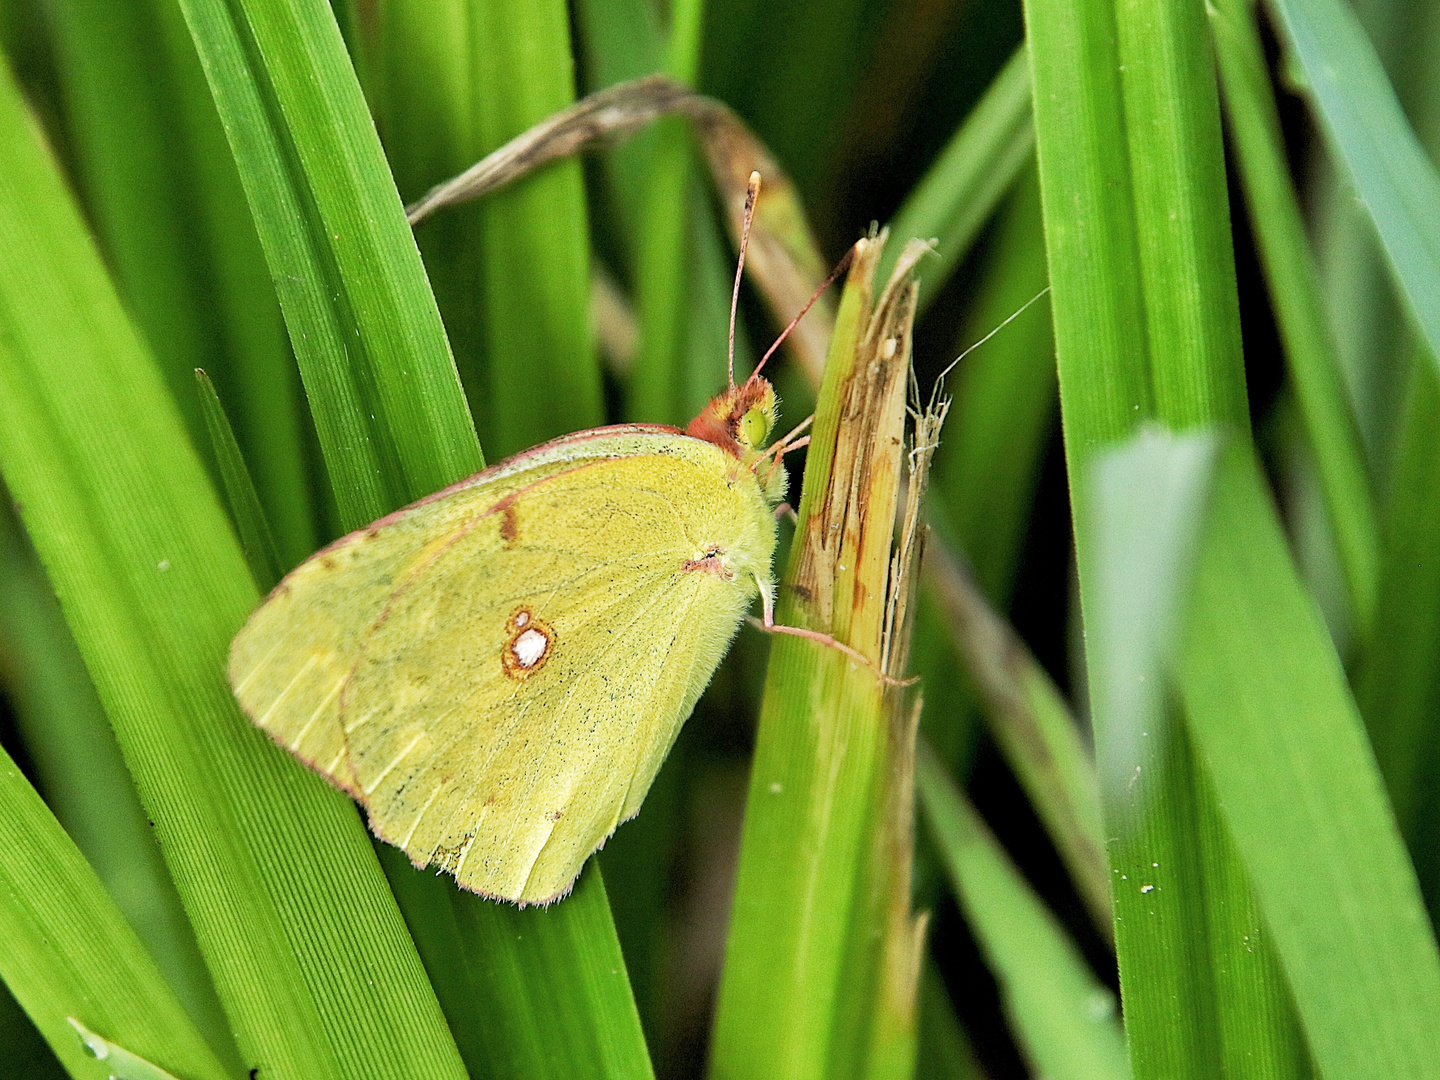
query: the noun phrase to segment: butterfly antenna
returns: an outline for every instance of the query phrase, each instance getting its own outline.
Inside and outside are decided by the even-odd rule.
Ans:
[[[761,184],[761,177],[759,171],[752,171],[748,179],[736,274],[732,291],[732,301],[730,311],[727,366],[729,387],[733,389],[735,385],[733,376],[735,347],[735,334],[739,292],[743,273],[748,245],[748,240]]]
[[[841,259],[797,315],[789,323],[762,357],[752,373],[751,378],[757,377],[762,367],[776,351],[829,286],[850,267],[854,254],[854,246],[852,246]]]
[[[983,337],[966,348],[941,372],[936,381],[943,380],[957,364],[973,351],[987,342],[1049,292],[1051,287],[1047,285],[1038,292],[1029,300]]]

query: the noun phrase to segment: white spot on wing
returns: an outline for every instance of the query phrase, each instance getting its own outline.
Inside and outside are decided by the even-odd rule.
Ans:
[[[524,631],[516,637],[511,647],[515,659],[519,666],[526,669],[534,667],[544,655],[549,643],[547,636],[534,628]]]

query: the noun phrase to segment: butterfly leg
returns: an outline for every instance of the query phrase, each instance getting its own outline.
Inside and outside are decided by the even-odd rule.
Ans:
[[[910,686],[916,679],[897,679],[886,674],[871,660],[858,651],[829,635],[809,629],[778,624],[774,619],[774,587],[772,582],[756,577],[762,601],[762,621],[759,627],[766,632],[801,637],[838,650],[854,661],[872,670],[881,681],[889,685]]]
[[[767,484],[777,468],[782,466],[784,456],[787,452],[808,446],[811,440],[809,435],[799,436],[815,421],[813,413],[781,439],[772,444],[761,456],[761,460],[767,457],[772,458],[766,478]]]

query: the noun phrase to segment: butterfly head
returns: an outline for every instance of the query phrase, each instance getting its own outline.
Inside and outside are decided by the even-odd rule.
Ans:
[[[686,429],[688,435],[715,444],[755,472],[772,503],[784,498],[784,470],[766,467],[772,464],[763,452],[778,416],[778,399],[770,382],[756,374],[741,385],[732,387],[713,398]]]
[[[738,386],[734,386],[714,397],[686,429],[689,436],[714,443],[748,464],[766,444],[778,416],[778,399],[771,384],[765,378],[756,376]]]

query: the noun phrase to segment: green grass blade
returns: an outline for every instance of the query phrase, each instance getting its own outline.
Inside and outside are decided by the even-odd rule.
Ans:
[[[120,307],[90,239],[8,80],[0,92],[0,300],[0,466],[59,595],[157,835],[244,1058],[281,1073],[319,1077],[461,1077],[464,1070],[355,812],[342,797],[276,750],[240,715],[223,673],[229,640],[257,599],[248,571],[155,368]]]
[[[209,454],[204,424],[193,394],[192,369],[204,366],[225,388],[240,438],[260,480],[261,496],[292,562],[314,549],[314,527],[303,460],[298,383],[275,296],[221,125],[179,7],[154,0],[76,0],[54,6],[50,13],[66,100],[67,133],[73,142],[82,194],[129,311],[155,354],[202,456]]]
[[[666,120],[610,149],[607,155],[608,194],[615,211],[604,238],[633,277],[641,326],[641,352],[628,376],[630,417],[637,420],[663,420],[683,424],[694,417],[725,383],[725,345],[734,262],[730,244],[722,234],[712,208],[711,184],[704,168],[696,168],[694,141],[683,122]],[[696,22],[702,4],[686,1],[671,15],[672,33],[668,42],[660,27],[655,7],[649,0],[587,0],[575,7],[591,92],[661,70],[693,85],[699,45]],[[737,327],[736,368],[746,373],[753,362],[743,318]]]
[[[636,420],[684,425],[724,383],[718,368],[718,343],[710,343],[711,362],[695,373],[689,370],[686,328],[690,308],[692,245],[690,191],[700,179],[687,122],[678,117],[661,119],[648,139],[648,169],[645,178],[636,263],[636,306],[640,329],[640,346],[631,377],[629,415]],[[665,73],[685,84],[694,85],[698,79],[703,0],[675,0],[670,5],[670,33],[666,48]]]
[[[386,3],[382,17],[358,17],[355,3],[346,0],[335,5],[353,53],[358,74],[387,155],[398,191],[407,205],[438,182],[464,170],[484,155],[475,107],[475,82],[472,68],[470,0],[410,3],[403,0]],[[460,207],[415,229],[416,238],[475,421],[486,444],[490,373],[485,324],[486,299],[480,285],[483,275],[482,212],[478,206]]]
[[[586,207],[578,160],[558,163],[487,199],[482,210],[485,307],[484,314],[489,370],[489,443],[494,454],[510,454],[546,438],[603,422],[598,362],[588,326],[589,249]],[[495,0],[480,0],[472,6],[476,115],[482,151],[487,153],[575,100],[574,75],[566,4],[557,0],[519,6]]]
[[[1090,455],[1103,445],[1122,439],[1137,424],[1153,414],[1146,339],[1135,330],[1145,322],[1139,279],[1131,272],[1137,261],[1133,200],[1130,189],[1118,80],[1113,74],[1119,67],[1111,12],[1105,5],[1084,0],[1032,0],[1026,6],[1038,158],[1068,466],[1072,477],[1081,472]]]
[[[575,1077],[645,1078],[653,1075],[597,864],[587,865],[571,897],[547,909],[519,909],[433,886],[434,873],[411,867],[401,851],[385,848],[381,855],[445,1007],[463,1054],[475,1075],[522,1079]]]
[[[85,1024],[189,1080],[236,1080],[205,1043],[97,876],[7,754],[0,750],[0,918],[0,975],[74,1078],[100,1078],[107,1073],[85,1050],[66,1017],[83,1017]]]
[[[1186,595],[1212,475],[1217,439],[1205,431],[1177,437],[1151,432],[1099,458],[1090,480],[1092,562],[1081,566],[1093,589],[1087,613],[1089,664],[1094,712],[1106,721],[1096,729],[1114,861],[1117,936],[1125,941],[1129,925],[1156,926],[1160,932],[1131,936],[1120,952],[1123,991],[1128,991],[1126,1021],[1137,1075],[1169,1076],[1244,1075],[1260,1061],[1265,1076],[1308,1076],[1307,1060],[1275,956],[1205,773],[1201,772],[1178,713],[1166,699],[1167,674],[1183,642]],[[1160,844],[1171,833],[1170,845],[1191,857],[1166,861]],[[1198,924],[1205,934],[1175,932]]]
[[[549,437],[598,424],[602,420],[599,371],[588,322],[589,256],[587,215],[579,162],[571,159],[549,166],[472,207],[450,212],[422,228],[423,244],[461,354],[462,364],[492,457],[508,455]],[[575,100],[574,78],[565,5],[552,2],[518,6],[480,0],[443,5],[405,3],[390,5],[383,20],[360,20],[360,42],[373,106],[408,197],[414,197]]]
[[[1209,424],[1245,437],[1249,421],[1217,88],[1203,5],[1152,3],[1138,13],[1116,5],[1125,92],[1125,117],[1136,201],[1137,230],[1157,416],[1171,431]],[[1207,1072],[1218,1058],[1227,1070],[1244,1071],[1249,1060],[1265,1061],[1271,1076],[1304,1076],[1310,1069],[1272,949],[1258,932],[1257,902],[1231,838],[1236,822],[1220,815],[1229,798],[1190,757],[1182,736],[1173,739],[1177,796],[1188,782],[1194,818],[1175,822],[1190,838],[1199,865],[1169,867],[1204,883],[1178,902],[1193,917],[1196,892],[1201,900],[1218,1048],[1188,1047],[1187,1066]],[[1143,842],[1133,848],[1144,874]],[[1138,1073],[1143,1055],[1133,1051]],[[1166,1072],[1160,1059],[1147,1064]]]
[[[1293,570],[1276,515],[1248,450],[1237,446],[1224,457],[1199,555],[1196,586],[1178,672],[1190,730],[1213,782],[1295,1000],[1319,1072],[1326,1077],[1440,1076],[1434,1033],[1440,1030],[1440,958],[1369,747],[1328,634]]]
[[[1398,445],[1386,526],[1383,567],[1375,633],[1356,680],[1356,695],[1401,831],[1407,841],[1432,913],[1440,909],[1440,853],[1435,842],[1438,810],[1432,780],[1440,766],[1440,733],[1435,729],[1440,716],[1440,672],[1434,660],[1440,653],[1440,546],[1434,542],[1440,528],[1440,379],[1429,359],[1417,355]]]
[[[1253,953],[1245,942],[1256,928],[1255,908],[1206,779],[1180,735],[1157,748],[1125,736],[1110,705],[1126,687],[1094,654],[1105,641],[1094,567],[1100,533],[1085,482],[1091,456],[1151,416],[1174,428],[1221,423],[1248,428],[1217,100],[1202,8],[1197,4],[1114,7],[1105,2],[1027,3],[1037,135],[1067,454],[1090,667],[1089,680],[1108,835],[1116,836],[1133,800],[1146,811],[1109,848],[1118,902],[1116,928],[1126,1026],[1136,1076],[1210,1077],[1217,1065],[1257,1056],[1298,1069],[1293,1032],[1264,942]],[[1128,899],[1118,883],[1149,883],[1157,868],[1169,877],[1145,895]],[[1140,778],[1124,789],[1104,781],[1120,775]]]
[[[0,487],[6,505],[0,509],[0,678],[45,802],[85,856],[212,1047],[238,1073],[240,1060],[211,980],[112,731],[49,582],[10,507],[9,494]]]
[[[283,568],[254,486],[222,404],[208,375],[197,368],[195,378],[203,416],[241,547],[258,589],[267,593],[283,576]]]
[[[180,0],[242,178],[304,380],[316,426],[332,485],[353,495],[364,513],[346,516],[353,528],[479,469],[482,462],[433,296],[330,6],[319,0],[277,6],[252,0],[233,6],[221,0]]]
[[[902,243],[912,237],[937,239],[936,255],[926,263],[920,303],[923,311],[969,249],[982,225],[987,221],[1032,156],[1034,141],[1027,48],[1022,45],[1012,56],[893,217],[889,229],[898,242],[893,255],[881,266],[880,277],[887,276]]]
[[[1249,422],[1217,92],[1202,5],[1191,3],[1170,6],[1149,2],[1138,11],[1116,8],[1130,169],[1134,193],[1139,262],[1146,303],[1146,322],[1157,416],[1174,431],[1198,425],[1231,424],[1243,431]]]
[[[1117,1018],[1115,998],[1095,976],[1057,920],[1030,887],[932,752],[923,747],[917,760],[917,778],[922,807],[957,898],[999,984],[1015,1032],[1037,1074],[1057,1080],[1126,1080],[1130,1074],[1123,1032]]]
[[[1440,179],[1408,124],[1373,48],[1351,9],[1333,0],[1315,0],[1302,4],[1289,0],[1273,0],[1287,38],[1308,80],[1308,88],[1334,154],[1343,161],[1379,236],[1400,289],[1428,345],[1431,356],[1440,361]]]
[[[1345,575],[1353,619],[1363,641],[1373,618],[1379,568],[1378,527],[1358,429],[1347,399],[1338,355],[1324,308],[1324,300],[1294,188],[1290,180],[1281,130],[1252,8],[1247,3],[1224,0],[1209,10],[1227,109],[1250,212],[1285,349],[1288,370],[1304,420]]]

